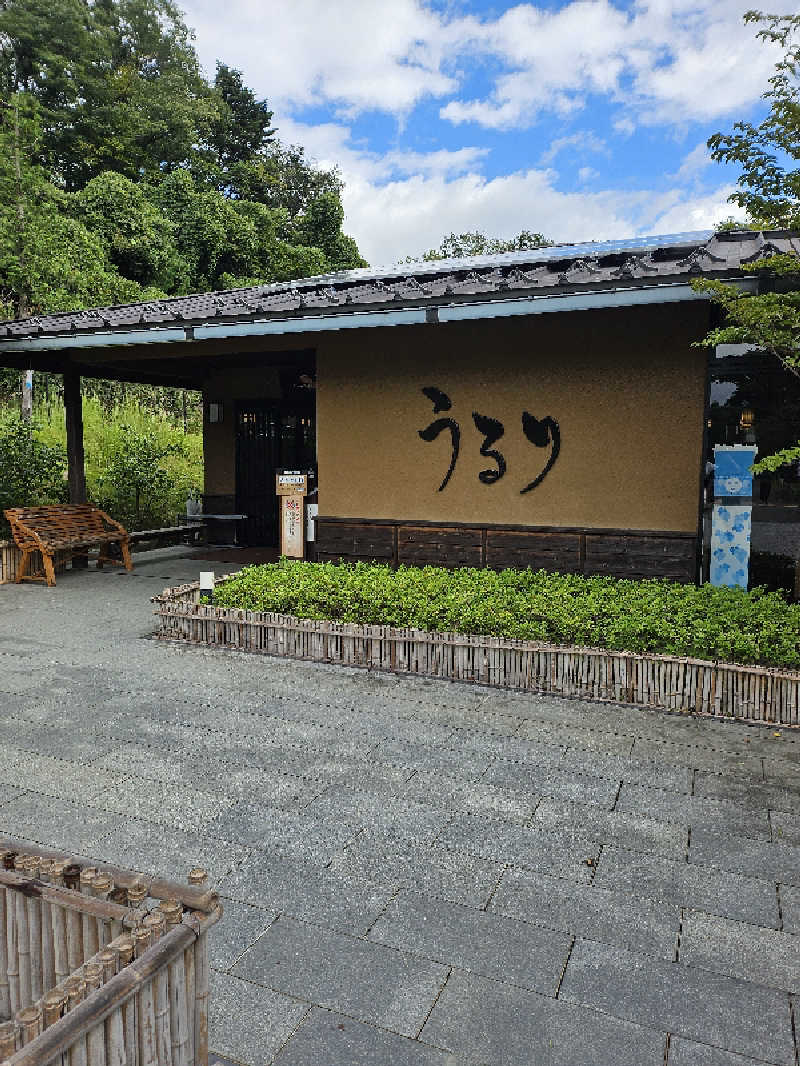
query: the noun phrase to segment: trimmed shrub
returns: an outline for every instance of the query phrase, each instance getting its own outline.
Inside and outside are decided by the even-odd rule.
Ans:
[[[543,571],[421,568],[359,564],[316,564],[283,560],[276,564],[248,567],[218,589],[214,597],[218,606],[287,613],[303,618],[487,635],[555,643],[789,667],[800,667],[800,605],[791,605],[778,593],[688,585],[659,580],[640,581],[548,573]]]

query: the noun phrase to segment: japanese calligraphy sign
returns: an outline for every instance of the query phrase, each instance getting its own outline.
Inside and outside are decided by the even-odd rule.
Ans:
[[[545,456],[545,463],[532,478],[530,468],[527,473],[529,480],[519,488],[520,495],[524,495],[537,487],[549,473],[560,454],[561,436],[558,422],[549,415],[538,418],[523,408],[521,412],[521,429],[528,442]],[[449,414],[454,406],[449,396],[436,386],[426,386],[421,391],[433,405],[433,414],[448,416],[436,418],[426,427],[418,430],[419,437],[426,442],[433,442],[443,433],[449,434],[451,446],[449,465],[438,488],[440,492],[445,490],[456,467],[461,449],[462,434],[460,422]],[[479,454],[494,463],[478,473],[478,480],[485,485],[494,485],[507,474],[508,465],[503,452],[494,447],[507,432],[504,423],[488,414],[472,411],[472,421],[478,436],[483,438],[479,445]],[[537,464],[534,458],[532,470],[536,469]]]

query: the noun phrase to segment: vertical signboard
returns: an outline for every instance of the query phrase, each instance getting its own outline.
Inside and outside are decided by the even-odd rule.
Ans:
[[[280,517],[280,544],[282,556],[289,558],[303,558],[305,553],[304,518],[304,500],[308,487],[308,476],[298,471],[283,471],[276,474],[276,491],[281,500]]]
[[[716,446],[714,450],[714,502],[712,514],[710,565],[710,584],[717,586],[738,587],[747,588],[751,542],[752,476],[750,468],[755,461],[756,447],[751,445]]]

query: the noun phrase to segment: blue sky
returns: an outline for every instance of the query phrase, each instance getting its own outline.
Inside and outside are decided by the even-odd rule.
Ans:
[[[704,142],[742,117],[757,121],[764,111],[760,98],[777,56],[741,19],[754,0],[536,0],[514,3],[473,0],[215,0],[183,0],[203,65],[212,74],[217,57],[242,70],[249,85],[270,101],[281,139],[304,145],[309,156],[324,165],[339,165],[345,182],[346,226],[372,264],[392,263],[438,244],[446,233],[475,229],[506,238],[526,228],[564,242],[708,228],[734,211],[726,202],[738,173],[710,161]],[[780,10],[800,12],[798,0],[782,0]]]

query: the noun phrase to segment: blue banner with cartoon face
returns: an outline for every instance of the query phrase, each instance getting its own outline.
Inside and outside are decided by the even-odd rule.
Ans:
[[[749,468],[755,463],[756,451],[755,446],[716,446],[714,450],[714,497],[751,497],[753,476]]]

